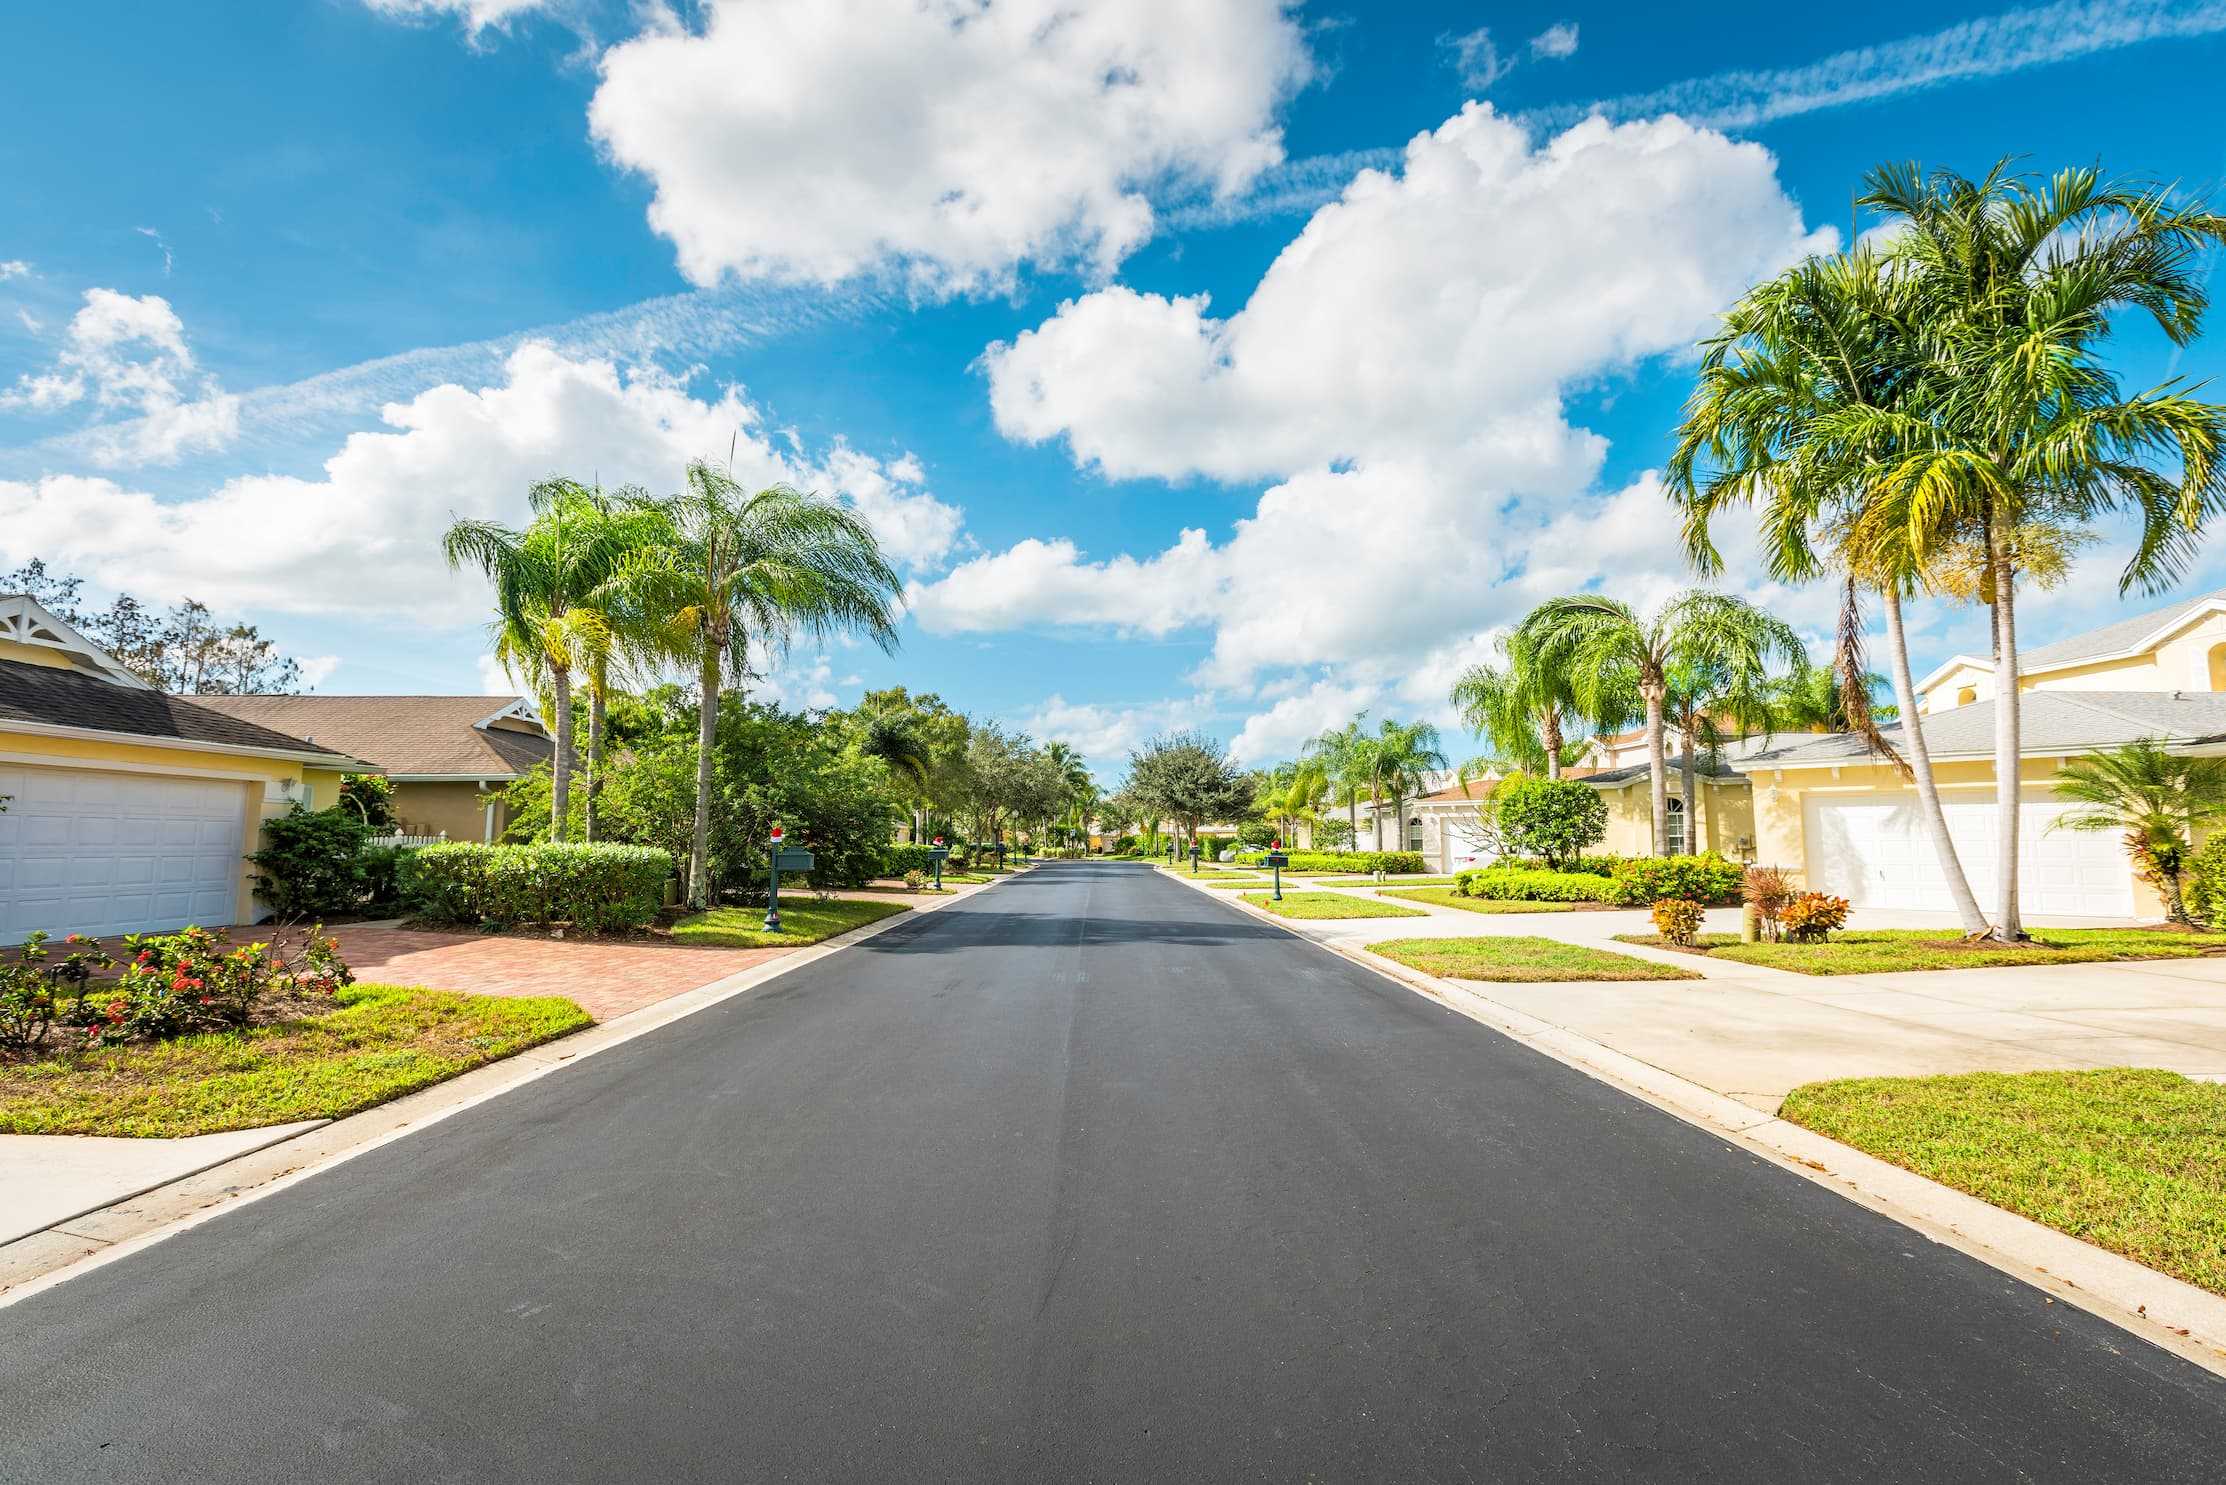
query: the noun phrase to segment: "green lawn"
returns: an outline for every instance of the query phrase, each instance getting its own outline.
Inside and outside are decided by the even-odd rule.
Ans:
[[[0,1133],[179,1137],[351,1114],[588,1025],[590,1017],[569,999],[492,997],[410,987],[358,984],[341,990],[330,1012],[233,1033],[209,1033],[155,1043],[126,1044],[76,1057],[0,1066]]]
[[[2226,1294],[2226,1085],[2199,1083],[2163,1070],[2119,1068],[2094,1071],[1965,1074],[1917,1078],[1866,1078],[1810,1084],[1788,1094],[1781,1116],[1881,1158],[2213,1292]]]
[[[832,899],[824,902],[807,898],[791,899],[784,897],[780,909],[782,928],[777,934],[763,930],[764,909],[747,907],[718,907],[680,920],[672,930],[676,942],[700,946],[745,948],[805,946],[818,943],[837,934],[910,910],[901,902],[866,899]]]
[[[1384,890],[1382,896],[1487,914],[1519,914],[1569,912],[1576,910],[1577,904],[1558,902],[1536,902],[1473,898],[1446,887],[1426,887],[1409,890]]]
[[[1268,890],[1272,884],[1268,878],[1256,877],[1246,877],[1221,880],[1204,881],[1204,885],[1210,889],[1219,891],[1242,890]]]
[[[1243,901],[1288,919],[1350,919],[1428,916],[1420,910],[1339,893],[1309,892],[1286,892],[1279,903],[1267,892],[1249,892],[1244,895]]]
[[[1696,973],[1611,951],[1539,937],[1494,935],[1486,937],[1395,940],[1369,945],[1371,951],[1432,975],[1473,980],[1509,982],[1685,980],[1704,978]]]
[[[1917,930],[1858,930],[1839,933],[1823,944],[1770,943],[1743,944],[1732,934],[1702,934],[1698,945],[1713,957],[1816,975],[1837,975],[2128,960],[2188,958],[2226,950],[2226,934],[2201,934],[2131,929],[2043,929],[2034,932],[2036,947],[1960,947],[1952,928]],[[1663,946],[1657,934],[1618,935],[1623,942]]]

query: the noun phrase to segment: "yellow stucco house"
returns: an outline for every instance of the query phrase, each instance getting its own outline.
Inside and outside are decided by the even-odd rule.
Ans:
[[[2194,753],[2226,753],[2226,591],[2205,594],[2020,654],[2021,790],[2019,845],[2021,907],[2028,914],[2112,919],[2153,918],[2162,912],[2154,892],[2136,876],[2116,835],[2053,829],[2063,808],[2050,787],[2051,777],[2070,759],[2146,737]],[[1847,897],[1857,907],[1945,911],[1948,899],[1933,851],[1923,832],[1912,789],[1896,767],[1872,758],[1855,737],[1836,735],[1783,740],[1729,763],[1752,787],[1757,859],[1797,870],[1806,884]],[[1961,654],[1933,670],[1918,687],[1920,717],[1957,853],[1983,906],[1991,903],[1998,877],[1993,764],[1995,668],[1990,658]]]
[[[28,596],[0,596],[0,916],[0,944],[18,942],[34,931],[104,935],[180,927],[254,922],[260,915],[244,853],[259,845],[263,821],[300,804],[316,809],[336,802],[343,774],[377,769],[332,746],[319,745],[155,690]]]

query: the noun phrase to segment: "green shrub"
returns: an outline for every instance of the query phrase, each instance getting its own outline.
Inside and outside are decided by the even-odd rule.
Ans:
[[[406,848],[367,846],[357,857],[362,906],[374,910],[392,909],[400,904],[401,874]]]
[[[1471,869],[1456,874],[1456,889],[1465,895],[1480,898],[1521,901],[1620,902],[1619,886],[1608,878],[1589,873],[1502,867]]]
[[[898,878],[909,872],[917,871],[933,875],[934,861],[930,853],[936,848],[926,844],[896,844],[886,847],[878,875]]]
[[[309,811],[296,804],[287,815],[264,822],[265,844],[246,858],[259,870],[255,882],[257,892],[278,918],[288,920],[355,910],[362,895],[363,883],[359,860],[368,832],[352,806]]]
[[[404,870],[403,896],[418,915],[435,921],[491,924],[568,923],[582,930],[601,932],[640,926],[653,920],[662,906],[664,889],[674,870],[671,856],[657,848],[609,844],[544,843],[531,845],[488,845],[452,842],[411,851]]]
[[[1669,898],[1680,898],[1710,906],[1738,901],[1746,868],[1715,853],[1701,855],[1629,858],[1616,864],[1610,876],[1618,891],[1617,901],[1634,907]]]
[[[2186,865],[2185,903],[2192,915],[2199,923],[2216,924],[2226,919],[2226,830],[2208,838],[2189,858]]]
[[[1512,853],[1542,857],[1550,868],[1565,869],[1576,862],[1586,847],[1597,844],[1606,834],[1606,805],[1599,791],[1584,782],[1523,776],[1505,782],[1492,794],[1490,807],[1501,839]]]
[[[1288,870],[1299,872],[1347,872],[1366,875],[1380,869],[1391,875],[1425,873],[1428,869],[1422,853],[1401,851],[1375,852],[1329,852],[1295,851],[1289,853]],[[1239,864],[1258,865],[1265,861],[1266,851],[1249,850],[1238,852],[1234,859]]]

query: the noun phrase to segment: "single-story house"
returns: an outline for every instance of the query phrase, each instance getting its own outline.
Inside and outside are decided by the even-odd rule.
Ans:
[[[344,773],[377,771],[371,764],[335,746],[308,741],[153,688],[33,599],[0,595],[0,943],[15,943],[36,930],[97,935],[255,921],[260,915],[244,853],[260,843],[262,822],[300,804],[314,808],[336,803]]]
[[[197,697],[202,704],[237,718],[317,742],[372,762],[393,782],[393,806],[404,834],[476,841],[496,841],[509,823],[509,811],[499,798],[486,799],[553,756],[554,742],[528,697],[463,695],[361,696],[305,694]]]

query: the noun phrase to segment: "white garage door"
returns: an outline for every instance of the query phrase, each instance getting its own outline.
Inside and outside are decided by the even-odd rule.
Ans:
[[[0,763],[0,794],[13,796],[0,816],[0,943],[19,942],[32,931],[102,935],[231,922],[236,914],[245,785],[233,782]]]
[[[1805,803],[1809,880],[1860,907],[1953,912],[1953,905],[1912,793],[1883,793],[1808,797]],[[2063,807],[2051,798],[2028,795],[2020,806],[2020,910],[2033,915],[2132,917],[2132,871],[2117,833],[2050,830]],[[1942,799],[1952,841],[1981,907],[1991,910],[1999,880],[1994,802],[1949,794]]]

